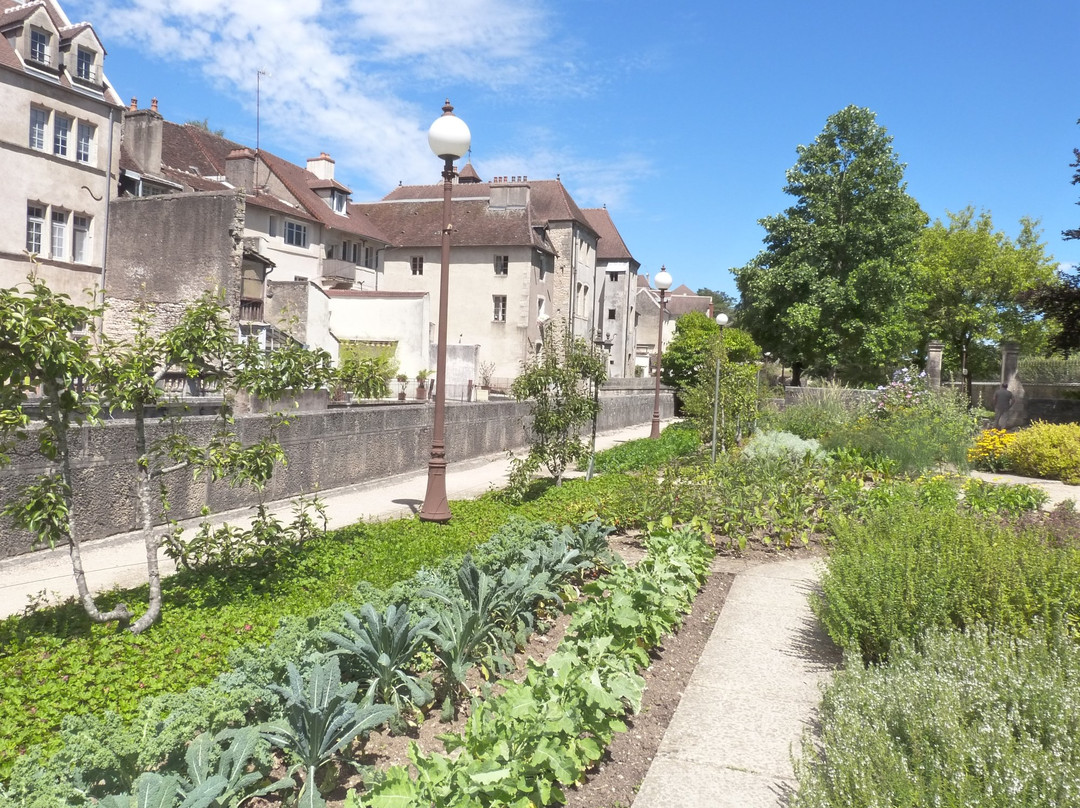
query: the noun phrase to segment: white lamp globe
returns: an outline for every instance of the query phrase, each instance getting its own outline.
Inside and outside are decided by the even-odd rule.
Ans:
[[[722,312],[717,315],[715,319],[717,324],[722,328],[726,326],[729,322],[729,318],[727,314]]]
[[[663,265],[660,271],[655,278],[655,284],[657,289],[661,291],[666,291],[672,286],[672,277]]]
[[[468,152],[471,142],[471,134],[467,125],[459,118],[453,114],[453,108],[447,100],[443,108],[443,115],[435,120],[429,128],[428,137],[429,145],[434,154],[444,160],[457,160]]]

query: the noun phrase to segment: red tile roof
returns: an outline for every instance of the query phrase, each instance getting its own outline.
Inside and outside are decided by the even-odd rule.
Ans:
[[[247,203],[290,215],[318,222],[331,229],[383,242],[389,241],[362,208],[349,203],[346,215],[336,214],[314,188],[333,187],[348,191],[345,186],[332,181],[321,180],[305,169],[264,150],[259,153],[263,166],[257,165],[257,171],[271,171],[289,191],[296,203],[262,192],[247,195]],[[224,179],[228,155],[235,150],[243,150],[247,147],[191,124],[181,125],[162,120],[161,176],[195,191],[223,190],[231,187]],[[121,151],[121,167],[131,167],[141,173],[152,175],[148,168],[138,166],[126,146]]]
[[[606,208],[584,209],[583,212],[589,221],[592,228],[600,237],[597,248],[597,258],[603,260],[629,261],[637,264],[613,222]]]

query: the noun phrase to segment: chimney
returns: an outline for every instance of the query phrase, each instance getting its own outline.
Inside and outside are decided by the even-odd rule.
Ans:
[[[309,158],[307,161],[307,170],[321,180],[334,180],[334,160],[325,152],[321,152],[318,158]]]
[[[130,108],[129,106],[130,111],[134,111],[138,109],[137,97],[132,97],[131,99]]]
[[[155,96],[151,102],[151,110],[158,113],[158,100]]]
[[[226,180],[235,187],[245,189],[250,195],[255,193],[255,156],[253,151],[247,148],[233,149],[226,157],[225,170]]]
[[[125,144],[142,172],[152,174],[160,174],[161,168],[162,134],[163,118],[155,109],[138,109],[137,102],[133,97],[131,107],[124,112],[123,123]]]

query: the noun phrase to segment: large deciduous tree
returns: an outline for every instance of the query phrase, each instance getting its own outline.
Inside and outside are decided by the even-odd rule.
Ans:
[[[1017,341],[1029,351],[1041,350],[1046,340],[1046,324],[1035,317],[1034,308],[1021,302],[1026,292],[1053,280],[1053,264],[1040,240],[1036,222],[1026,218],[1021,220],[1019,234],[1015,241],[994,228],[990,211],[976,212],[969,207],[956,213],[948,212],[948,222],[937,220],[923,232],[919,242],[918,263],[920,320],[927,336],[942,340],[946,346],[946,362],[958,368],[961,356],[968,357],[968,383],[973,375],[985,375],[993,370],[1001,340]]]
[[[892,147],[892,140],[870,109],[848,106],[828,118],[824,129],[810,146],[798,146],[798,162],[788,171],[785,191],[797,201],[782,213],[759,220],[766,231],[764,250],[750,263],[734,271],[742,298],[740,323],[762,347],[792,366],[794,383],[804,368],[839,374],[854,381],[883,377],[885,369],[910,351],[918,339],[905,307],[911,284],[917,237],[928,218],[905,189],[904,169]]]
[[[1072,353],[1080,351],[1080,275],[1074,267],[1071,271],[1064,268],[1059,269],[1055,278],[1047,283],[1040,284],[1024,296],[1025,302],[1053,321],[1058,328],[1050,338],[1048,347],[1051,352],[1059,352],[1067,357]],[[1073,148],[1074,162],[1069,165],[1075,169],[1071,182],[1075,185],[1080,184],[1080,149]],[[1062,235],[1065,240],[1080,240],[1080,228],[1063,230]]]

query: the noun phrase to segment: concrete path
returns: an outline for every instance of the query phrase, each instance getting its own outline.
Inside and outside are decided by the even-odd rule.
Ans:
[[[713,631],[633,805],[637,808],[761,808],[785,805],[796,784],[791,761],[819,703],[822,686],[841,661],[839,653],[817,625],[807,598],[817,584],[821,559],[800,559],[745,566],[738,573]]]
[[[1043,489],[1048,495],[1048,501],[1043,505],[1043,510],[1050,510],[1059,503],[1070,500],[1080,504],[1080,486],[1067,484],[1059,481],[1024,477],[1012,474],[971,471],[970,476],[995,483],[1020,484],[1033,485]]]
[[[418,511],[426,493],[426,474],[425,470],[318,493],[326,507],[329,527],[333,529],[358,522],[402,517]],[[66,547],[0,560],[0,617],[24,611],[31,602],[48,603],[62,601],[76,594],[69,556]],[[89,586],[96,592],[115,586],[136,586],[146,581],[145,552],[138,534],[123,534],[83,544],[83,560]],[[505,453],[450,463],[445,481],[450,500],[474,498],[506,483],[509,461]],[[649,437],[651,422],[597,435],[597,450],[630,440]],[[213,523],[248,524],[254,509],[246,508],[210,517]],[[270,510],[287,523],[292,517],[292,499],[271,503]],[[176,565],[159,552],[162,575],[173,574]],[[193,519],[182,523],[187,538],[193,535],[202,519]]]

